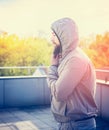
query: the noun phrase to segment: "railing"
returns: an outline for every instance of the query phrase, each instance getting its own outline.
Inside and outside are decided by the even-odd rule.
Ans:
[[[27,77],[28,75],[41,75],[41,74],[43,75],[47,73],[47,69],[48,67],[47,66],[13,66],[13,67],[0,67],[0,70],[2,70],[0,72],[6,70],[6,71],[12,71],[10,72],[10,75],[7,74],[7,75],[4,75],[0,73],[0,76],[15,76],[15,75],[12,75],[13,74],[13,70],[19,70],[19,74],[16,75],[16,76],[23,76],[24,74],[22,74],[22,70],[26,70],[26,74],[25,74]],[[5,73],[5,72],[4,73]],[[12,73],[12,74],[11,74]]]
[[[21,76],[19,77],[23,76],[27,75],[25,76],[42,76],[47,74],[48,66],[14,66],[12,67],[0,67],[0,75],[2,78],[3,74],[2,76],[1,74],[1,70],[7,70],[5,71],[16,69],[14,70],[20,69],[20,70],[19,74],[15,75],[11,75],[13,74],[9,75],[4,75],[5,76]],[[96,73],[97,82],[100,82],[109,84],[109,70],[99,69],[95,69]],[[24,75],[22,74],[22,70],[26,70],[28,72]],[[10,74],[11,72],[12,72],[11,70]]]
[[[99,69],[94,70],[96,71],[96,77],[99,82],[103,82],[109,84],[109,70]]]
[[[13,107],[19,107],[35,105],[49,105],[50,103],[50,93],[47,84],[46,79],[46,75],[39,75],[41,76],[36,75],[34,76],[16,76],[0,77],[0,108]],[[108,71],[104,70],[96,70],[97,80],[97,84],[96,99],[99,111],[99,116],[109,121],[109,112],[108,108],[109,104],[109,69]],[[22,68],[26,68],[28,69],[29,67],[22,67]],[[11,67],[5,67],[7,69]],[[35,67],[30,67],[31,68],[37,68]],[[19,67],[14,67],[17,68]]]
[[[47,85],[46,78],[46,76],[42,76],[37,77],[31,76],[19,77],[13,76],[15,77],[0,77],[0,108],[15,107],[24,107],[40,105],[50,105],[50,93],[49,89]],[[97,82],[96,100],[99,112],[98,115],[109,121],[109,112],[108,108],[109,102],[109,84],[101,83]]]

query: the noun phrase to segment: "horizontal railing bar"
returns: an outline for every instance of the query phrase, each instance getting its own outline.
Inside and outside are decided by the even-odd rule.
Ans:
[[[18,68],[22,69],[35,68],[45,68],[49,66],[13,66],[11,67],[0,67],[0,69],[20,69]]]
[[[48,66],[12,66],[10,67],[0,67],[0,69],[15,69],[13,68],[18,69],[19,68],[23,69],[34,68],[48,68]],[[95,69],[96,72],[104,72],[109,73],[109,70],[105,69]]]
[[[109,70],[105,69],[95,69],[96,72],[102,72],[109,73]]]

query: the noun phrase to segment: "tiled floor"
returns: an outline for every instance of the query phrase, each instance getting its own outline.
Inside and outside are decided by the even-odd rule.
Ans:
[[[37,107],[22,108],[18,108],[4,109],[0,109],[0,130],[54,130],[55,126],[56,128],[56,123],[54,119],[50,110],[50,107],[48,106],[35,106]],[[99,118],[97,118],[97,128],[98,126],[97,130],[109,130],[109,128],[108,123],[105,122]]]

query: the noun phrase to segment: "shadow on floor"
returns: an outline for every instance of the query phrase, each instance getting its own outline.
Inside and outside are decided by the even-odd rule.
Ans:
[[[50,110],[50,106],[34,106],[36,107],[20,108],[16,108],[0,109],[0,130],[53,130],[55,129],[57,125],[55,120],[54,119]],[[105,121],[99,117],[96,118],[97,124],[97,130],[109,130],[109,127],[108,122]]]

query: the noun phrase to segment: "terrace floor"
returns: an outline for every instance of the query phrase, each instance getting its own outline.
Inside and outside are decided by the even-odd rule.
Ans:
[[[56,126],[57,126],[55,121],[50,110],[50,107],[48,106],[35,106],[33,107],[17,108],[10,108],[4,109],[0,109],[0,130],[55,130]],[[98,118],[96,119],[97,123],[97,130],[109,130],[109,123],[108,123],[100,118]]]

